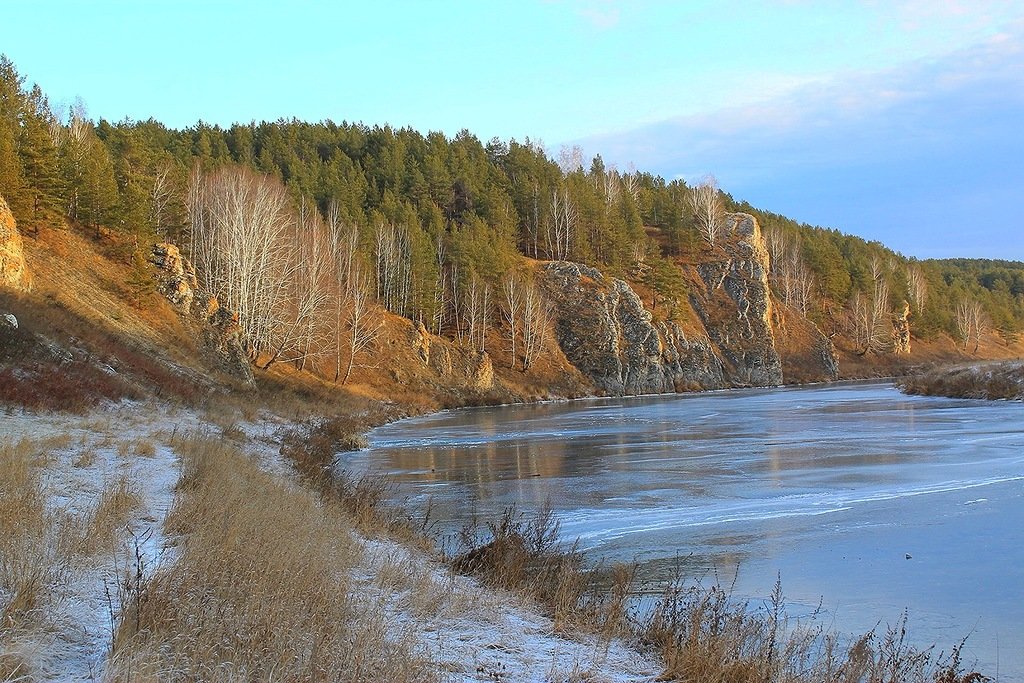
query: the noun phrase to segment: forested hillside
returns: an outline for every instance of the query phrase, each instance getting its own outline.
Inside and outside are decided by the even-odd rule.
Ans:
[[[804,225],[733,199],[710,176],[690,185],[633,169],[616,169],[574,147],[551,155],[538,141],[481,141],[466,129],[455,136],[363,124],[285,120],[218,127],[200,122],[184,130],[171,130],[157,121],[91,121],[83,104],[55,109],[39,86],[28,86],[10,59],[0,57],[0,188],[26,237],[67,223],[106,241],[108,256],[138,268],[133,286],[146,290],[145,263],[154,242],[177,243],[195,265],[198,285],[237,313],[249,357],[262,367],[285,359],[344,380],[359,352],[371,343],[378,324],[368,312],[377,306],[421,324],[431,332],[483,352],[498,329],[511,343],[511,364],[529,368],[550,318],[550,306],[538,292],[529,259],[578,261],[647,291],[655,317],[671,319],[685,309],[690,285],[679,265],[716,257],[726,211],[748,212],[759,220],[771,259],[770,281],[776,299],[790,315],[811,321],[838,345],[862,357],[893,353],[893,318],[908,319],[915,339],[951,339],[968,353],[977,353],[986,339],[1014,340],[1024,324],[1024,263],[979,260],[917,261],[840,231]]]

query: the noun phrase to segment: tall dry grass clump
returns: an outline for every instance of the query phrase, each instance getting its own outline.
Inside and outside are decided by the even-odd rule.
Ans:
[[[135,486],[127,477],[123,476],[108,483],[100,493],[97,501],[88,511],[82,521],[81,538],[79,549],[82,554],[89,555],[103,554],[113,557],[117,554],[126,535],[127,527],[132,515],[142,504],[142,498]]]
[[[454,570],[477,577],[483,584],[529,597],[554,620],[556,630],[566,634],[582,632],[597,634],[603,643],[617,637],[658,655],[665,669],[660,680],[735,683],[977,683],[988,679],[963,667],[960,644],[947,653],[911,646],[906,639],[906,615],[882,633],[874,631],[854,639],[843,638],[823,625],[818,614],[793,622],[787,616],[781,583],[777,583],[770,600],[757,606],[734,599],[729,589],[686,579],[679,571],[664,593],[644,606],[635,599],[636,566],[620,565],[588,569],[578,548],[558,542],[559,526],[550,508],[531,516],[520,515],[511,507],[484,528],[467,527],[461,532],[460,548],[469,548],[448,558]]]
[[[49,604],[54,593],[64,581],[70,569],[69,557],[61,551],[68,546],[63,537],[68,531],[59,518],[47,509],[45,492],[41,480],[42,469],[47,463],[46,450],[36,443],[23,440],[18,442],[0,444],[0,680],[30,680],[39,663],[35,645],[39,632],[46,628]]]
[[[179,535],[180,555],[171,566],[157,571],[122,610],[109,672],[114,680],[158,680],[430,681],[436,676],[417,653],[410,638],[398,624],[390,624],[355,592],[348,574],[361,550],[346,519],[338,510],[321,504],[317,495],[261,472],[248,457],[229,445],[200,437],[182,442],[183,468],[174,506],[167,520],[168,532]]]
[[[488,522],[482,530],[471,524],[461,530],[455,552],[447,558],[454,571],[473,576],[487,586],[508,591],[527,598],[552,619],[555,631],[569,637],[592,633],[604,647],[616,638],[636,643],[638,623],[632,607],[632,599],[636,578],[636,566],[622,563],[589,567],[575,543],[567,545],[559,541],[560,525],[551,508],[546,506],[533,515],[521,515],[512,507],[506,508],[498,519]]]
[[[990,680],[976,672],[964,670],[961,658],[962,642],[947,653],[937,652],[934,647],[918,648],[907,643],[906,614],[880,633],[877,629],[855,639],[845,639],[820,624],[817,613],[793,623],[787,618],[781,583],[777,582],[769,601],[756,607],[733,599],[729,591],[717,585],[707,587],[677,579],[667,590],[639,631],[640,641],[654,648],[661,656],[665,669],[662,679],[677,681],[714,681],[747,683],[980,683]]]
[[[972,365],[936,368],[901,379],[897,382],[897,387],[906,393],[930,396],[943,396],[961,398],[1024,400],[1024,363],[1017,361],[980,363]]]

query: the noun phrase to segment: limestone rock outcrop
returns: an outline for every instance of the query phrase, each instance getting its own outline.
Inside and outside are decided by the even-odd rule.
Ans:
[[[249,385],[253,385],[255,381],[250,361],[243,345],[242,330],[238,323],[237,314],[220,307],[215,297],[208,297],[202,313],[202,326],[200,330],[200,341],[207,352],[216,361],[222,370]]]
[[[17,228],[15,219],[3,197],[0,195],[0,287],[22,291],[29,291],[31,287],[31,278],[25,260],[21,236]]]
[[[250,361],[244,347],[241,328],[236,314],[222,307],[215,296],[200,292],[194,267],[189,260],[182,255],[176,245],[166,242],[154,245],[150,260],[157,268],[157,282],[160,291],[171,303],[182,318],[192,326],[198,326],[198,339],[207,356],[223,371],[249,385],[255,382]]]
[[[726,376],[734,385],[773,386],[783,383],[782,365],[776,348],[772,325],[772,301],[768,278],[770,268],[769,255],[756,219],[749,214],[733,213],[725,215],[726,227],[717,248],[719,256],[696,266],[703,286],[700,290],[691,292],[690,300],[723,362]]]
[[[153,246],[151,260],[159,269],[158,285],[161,292],[181,314],[189,315],[198,289],[195,271],[191,263],[182,256],[178,247],[173,244],[165,242]]]
[[[412,346],[420,360],[425,365],[430,365],[431,343],[430,334],[421,320],[413,324],[413,328],[410,337]]]
[[[622,280],[605,277],[596,269],[572,262],[553,262],[544,267],[542,283],[548,298],[554,305],[556,338],[567,359],[605,393],[614,395],[670,392],[683,389],[718,388],[724,386],[721,363],[705,340],[689,340],[675,323],[653,324],[651,315],[632,288]]]
[[[910,324],[909,319],[911,315],[911,309],[908,302],[903,301],[900,309],[893,315],[892,324],[893,353],[896,355],[907,355],[911,353],[911,341]]]

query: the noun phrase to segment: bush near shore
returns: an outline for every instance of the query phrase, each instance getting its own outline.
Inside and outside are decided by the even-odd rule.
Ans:
[[[920,395],[961,398],[1024,400],[1024,361],[1005,361],[988,363],[936,368],[920,374],[904,378],[897,382],[897,387],[905,393]]]

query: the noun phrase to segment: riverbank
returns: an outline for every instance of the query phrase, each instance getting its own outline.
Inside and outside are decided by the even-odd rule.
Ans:
[[[5,565],[0,588],[5,618],[0,628],[0,672],[5,680],[233,680],[238,678],[352,681],[636,681],[708,679],[805,681],[776,651],[799,652],[800,671],[816,671],[815,680],[831,680],[852,664],[880,674],[884,654],[912,681],[929,681],[947,667],[900,643],[886,651],[887,633],[876,633],[849,642],[828,634],[825,641],[784,620],[782,612],[738,604],[722,589],[674,585],[648,622],[631,622],[622,604],[632,577],[625,565],[602,576],[617,578],[604,593],[572,559],[574,551],[554,542],[550,526],[494,520],[491,540],[445,563],[427,548],[427,510],[400,510],[384,503],[380,480],[310,479],[319,447],[330,457],[342,438],[371,414],[356,415],[352,422],[312,427],[263,409],[222,406],[205,412],[159,402],[121,402],[87,414],[11,413],[3,417],[5,441],[0,447],[5,473],[20,472],[16,487],[0,486]]]
[[[968,662],[978,656],[986,672],[1015,670],[1022,662],[1007,655],[1007,644],[1020,637],[1015,615],[993,603],[973,579],[982,570],[969,559],[1013,545],[1014,527],[1006,528],[1006,542],[992,525],[1019,485],[1017,405],[965,405],[957,401],[908,399],[887,384],[857,382],[808,388],[762,389],[453,411],[397,423],[373,432],[370,450],[347,454],[340,465],[350,472],[385,471],[399,486],[392,499],[414,510],[431,507],[433,520],[456,520],[443,530],[452,534],[473,518],[491,520],[513,501],[528,511],[551,499],[566,542],[578,538],[591,563],[642,562],[637,588],[655,597],[681,554],[685,577],[721,576],[727,584],[740,565],[740,595],[759,607],[771,592],[778,560],[786,596],[798,615],[810,614],[824,596],[825,620],[849,634],[890,622],[909,606],[908,630],[914,644],[947,651],[975,625],[967,646]],[[1015,551],[995,551],[999,557],[1017,557]],[[1017,594],[1012,584],[998,594]],[[914,533],[899,533],[905,523]]]
[[[128,681],[146,675],[164,680],[294,679],[343,681],[654,680],[661,670],[656,660],[613,638],[603,639],[561,628],[531,607],[529,601],[452,572],[408,535],[402,543],[382,523],[307,486],[281,452],[287,436],[301,427],[265,412],[248,421],[232,410],[212,415],[155,403],[125,403],[83,416],[25,413],[3,417],[5,441],[0,447],[6,477],[0,491],[2,562],[0,585],[4,619],[0,627],[0,679],[21,681],[80,680]]]
[[[948,366],[935,368],[922,373],[901,378],[895,383],[898,388],[908,394],[994,400],[1024,400],[1024,362],[1018,361],[998,361]]]

